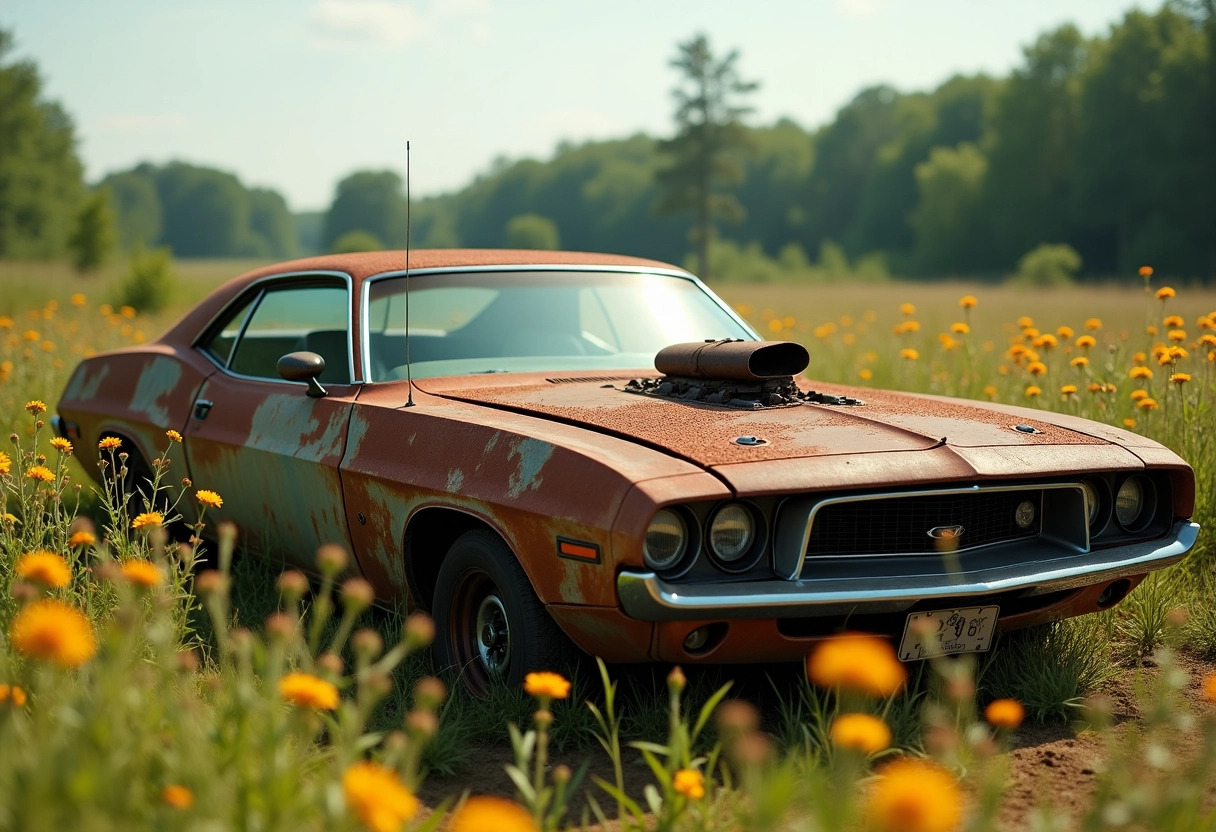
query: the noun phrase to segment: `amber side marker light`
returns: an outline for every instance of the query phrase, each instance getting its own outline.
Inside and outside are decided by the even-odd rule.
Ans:
[[[601,562],[600,551],[598,544],[557,537],[557,554],[562,557],[586,562],[597,563]]]

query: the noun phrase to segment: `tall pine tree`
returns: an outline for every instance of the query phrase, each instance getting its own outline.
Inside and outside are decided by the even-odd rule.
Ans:
[[[688,236],[696,249],[697,268],[702,279],[710,276],[709,248],[716,234],[715,223],[719,221],[737,223],[743,219],[744,209],[735,196],[723,189],[743,183],[745,169],[740,157],[748,148],[748,135],[741,119],[753,109],[742,101],[759,83],[741,80],[736,67],[738,51],[734,50],[722,58],[715,58],[705,35],[700,34],[679,46],[679,54],[670,64],[684,74],[683,83],[672,91],[677,103],[675,118],[678,129],[675,137],[660,142],[660,150],[668,159],[668,163],[657,171],[656,178],[661,194],[656,210],[660,215],[691,214],[693,223]]]

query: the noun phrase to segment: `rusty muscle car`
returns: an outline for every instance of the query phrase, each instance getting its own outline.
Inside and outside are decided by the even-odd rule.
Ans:
[[[1180,560],[1195,543],[1193,472],[1179,456],[1143,436],[1080,418],[1011,406],[823,384],[801,374],[809,357],[799,344],[765,341],[692,275],[671,265],[629,257],[559,252],[436,250],[389,252],[321,256],[258,269],[221,285],[154,342],[90,357],[75,370],[58,405],[57,428],[84,445],[117,436],[135,471],[147,472],[168,428],[185,437],[170,474],[223,494],[225,506],[212,516],[237,524],[244,547],[308,568],[320,543],[341,543],[383,601],[431,611],[437,623],[436,658],[475,688],[560,664],[584,651],[614,662],[732,663],[799,659],[816,640],[846,628],[887,634],[903,659],[988,649],[996,632],[1112,607],[1151,571]]]

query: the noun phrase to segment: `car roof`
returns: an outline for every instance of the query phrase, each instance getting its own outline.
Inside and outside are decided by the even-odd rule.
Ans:
[[[267,265],[235,277],[221,285],[167,330],[158,340],[164,343],[188,344],[209,324],[225,305],[247,285],[259,279],[273,275],[306,272],[341,272],[350,275],[354,282],[355,297],[359,297],[359,286],[364,279],[388,272],[403,272],[406,264],[406,253],[399,250],[320,255]],[[684,270],[664,262],[630,256],[585,252],[508,249],[420,249],[409,252],[410,272],[432,269],[540,266],[551,268],[565,266],[580,268],[595,267]]]

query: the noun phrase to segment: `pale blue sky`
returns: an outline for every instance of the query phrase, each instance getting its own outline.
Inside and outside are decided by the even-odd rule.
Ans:
[[[0,25],[16,34],[17,56],[36,60],[50,97],[59,100],[73,117],[90,181],[142,161],[184,160],[232,171],[248,184],[272,187],[283,193],[294,211],[327,207],[339,179],[358,168],[404,168],[405,139],[412,141],[413,192],[419,196],[461,188],[497,156],[549,158],[559,140],[620,137],[642,130],[656,136],[671,131],[671,89],[679,78],[668,65],[678,42],[704,31],[717,52],[739,49],[742,75],[761,82],[752,123],[770,123],[785,115],[810,128],[823,124],[863,86],[886,81],[903,90],[929,89],[955,73],[1006,73],[1021,60],[1021,49],[1044,31],[1071,20],[1087,35],[1104,34],[1129,8],[1159,5],[1130,0],[712,0],[257,0],[2,0]]]

